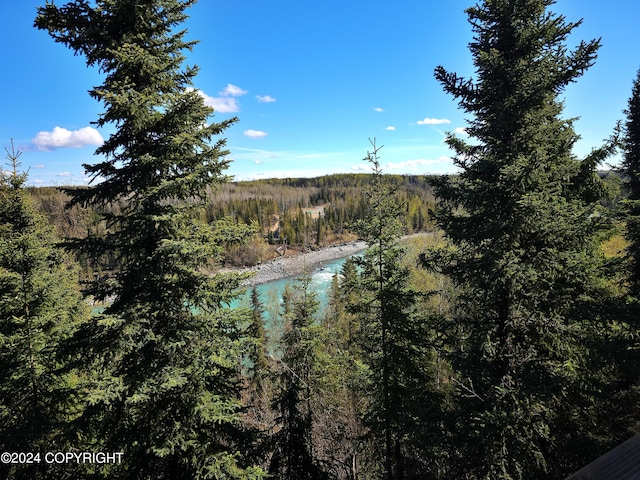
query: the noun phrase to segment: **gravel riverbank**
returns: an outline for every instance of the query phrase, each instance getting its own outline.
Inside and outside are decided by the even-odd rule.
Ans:
[[[252,286],[284,278],[300,275],[307,270],[311,270],[320,264],[324,262],[349,256],[366,249],[366,243],[362,241],[356,241],[343,244],[334,245],[325,247],[319,250],[306,252],[291,256],[279,257],[265,263],[251,267],[237,270],[240,272],[253,272],[254,276],[248,279],[244,283],[245,286]]]

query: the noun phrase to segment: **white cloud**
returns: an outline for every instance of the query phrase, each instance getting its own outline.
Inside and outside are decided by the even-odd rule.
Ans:
[[[100,146],[105,142],[99,132],[91,127],[86,127],[73,131],[57,126],[51,132],[41,131],[30,141],[38,150],[45,151],[55,150],[57,148],[79,148],[90,145]]]
[[[392,126],[387,126],[385,129],[385,130],[390,131],[395,131],[396,129],[396,127]]]
[[[43,164],[39,164],[31,166],[35,169],[43,169],[47,167]]]
[[[214,111],[221,113],[233,113],[241,111],[239,105],[235,98],[211,98],[210,106],[214,108]],[[207,104],[206,99],[204,104]]]
[[[373,109],[374,111],[379,113],[384,112],[384,109],[380,107],[373,107]]]
[[[261,164],[264,163],[260,160],[254,160],[254,164]]]
[[[62,177],[67,177],[71,176],[71,172],[66,171],[64,172],[57,173],[57,176]]]
[[[351,167],[351,170],[357,172],[367,172],[367,173],[372,171],[372,169],[370,166],[362,165],[355,165]]]
[[[252,138],[262,138],[267,136],[268,135],[266,132],[262,131],[249,129],[250,130],[246,130],[243,132],[245,136]]]
[[[231,84],[227,84],[227,85],[224,90],[220,92],[220,95],[225,96],[231,96],[233,97],[240,96],[244,95],[248,93],[247,91],[235,85]]]
[[[458,127],[453,130],[454,133],[457,134],[465,136],[469,136],[469,135],[465,129],[461,127]]]
[[[452,122],[448,119],[444,119],[432,118],[427,117],[417,122],[418,125],[432,125],[445,124],[449,124]]]
[[[262,96],[260,95],[256,95],[256,98],[258,102],[263,103],[271,103],[276,102],[276,98],[272,97],[269,95]]]
[[[450,157],[442,156],[436,159],[419,159],[409,160],[402,162],[396,163],[390,162],[386,164],[386,168],[390,170],[416,168],[420,166],[425,166],[444,163],[451,163],[452,161]]]
[[[205,105],[213,108],[216,112],[221,113],[235,113],[240,111],[239,105],[237,99],[233,98],[226,97],[220,98],[213,97],[208,95],[201,90],[195,90],[204,100]]]

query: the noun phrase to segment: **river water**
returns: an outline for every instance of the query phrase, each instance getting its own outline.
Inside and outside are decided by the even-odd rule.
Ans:
[[[320,312],[324,310],[328,303],[330,290],[333,276],[339,272],[348,257],[336,259],[323,262],[320,267],[315,267],[311,274],[311,289],[316,293]],[[282,294],[286,285],[293,286],[298,283],[299,277],[287,277],[255,286],[265,308],[265,321],[267,325],[270,324],[270,319],[274,312],[280,309],[282,301]],[[230,303],[231,308],[247,307],[251,306],[250,300],[253,287],[248,287],[243,295]],[[92,306],[92,313],[95,315],[99,314],[104,310],[105,306]]]
[[[334,275],[340,272],[343,265],[348,257],[336,259],[324,262],[320,267],[314,269],[311,273],[311,283],[310,287],[316,294],[320,305],[319,311],[321,311],[326,307],[328,303],[332,280]],[[265,314],[267,322],[273,310],[281,305],[282,294],[286,285],[295,285],[298,281],[299,277],[289,277],[257,285],[256,288],[265,308]],[[242,296],[231,304],[231,308],[244,307],[250,307],[250,301],[251,291],[253,287],[249,287]]]

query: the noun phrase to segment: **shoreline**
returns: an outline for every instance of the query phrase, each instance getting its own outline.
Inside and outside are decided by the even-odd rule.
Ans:
[[[250,287],[285,278],[297,276],[311,270],[316,266],[324,262],[350,256],[366,249],[368,245],[363,241],[354,241],[352,242],[327,246],[315,251],[311,251],[290,256],[278,257],[262,264],[250,267],[234,269],[229,269],[239,273],[251,272],[255,275],[241,283],[243,287]]]

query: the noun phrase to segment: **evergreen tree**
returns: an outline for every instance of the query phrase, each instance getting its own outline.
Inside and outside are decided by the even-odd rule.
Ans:
[[[287,292],[288,298],[284,298],[284,315],[288,325],[282,340],[283,348],[279,386],[273,406],[280,416],[276,420],[277,430],[273,437],[274,450],[269,471],[275,478],[282,480],[312,480],[325,478],[315,459],[312,435],[313,429],[312,387],[316,382],[315,375],[317,351],[319,347],[319,327],[314,318],[319,306],[315,293],[310,289],[310,277],[304,277],[293,292]]]
[[[251,376],[253,380],[259,384],[263,381],[269,369],[267,357],[267,343],[266,334],[264,326],[264,306],[257,288],[253,287],[250,294],[251,308],[251,322],[247,330],[250,343],[248,359],[251,364]]]
[[[628,242],[625,258],[611,258],[608,265],[616,286],[623,284],[628,289],[617,289],[610,301],[609,311],[613,327],[599,336],[592,349],[602,351],[604,370],[607,374],[603,389],[607,399],[603,409],[607,415],[607,424],[611,426],[611,436],[617,441],[610,444],[618,444],[637,431],[640,420],[640,388],[637,375],[637,365],[640,360],[638,345],[640,301],[640,70],[633,83],[631,96],[625,113],[627,117],[623,127],[620,144],[623,152],[623,159],[618,171],[622,176],[612,175],[616,182],[622,181],[628,197],[621,201],[619,210],[626,227],[624,234]]]
[[[625,202],[625,217],[627,225],[626,236],[630,243],[628,249],[628,255],[630,259],[630,273],[629,284],[631,293],[636,297],[640,297],[640,70],[633,84],[631,96],[628,103],[628,107],[625,111],[627,118],[624,129],[623,146],[624,157],[621,166],[621,171],[625,176],[629,193],[628,198]]]
[[[93,362],[88,368],[100,372],[99,378],[87,386],[87,405],[79,426],[92,433],[102,450],[123,452],[124,463],[112,466],[111,475],[118,478],[242,478],[260,476],[259,470],[239,466],[240,379],[239,372],[240,319],[224,307],[233,297],[241,279],[236,275],[206,275],[204,267],[223,256],[221,245],[228,239],[229,229],[200,222],[208,189],[228,179],[223,173],[229,163],[224,139],[213,140],[235,121],[210,122],[211,110],[191,85],[197,69],[183,66],[184,52],[195,44],[184,40],[185,31],[176,29],[195,0],[98,0],[94,2],[75,0],[60,7],[51,3],[39,8],[35,24],[106,74],[105,83],[90,90],[91,96],[104,104],[105,110],[96,123],[98,127],[115,126],[115,131],[96,152],[104,160],[84,167],[93,180],[102,180],[87,189],[69,190],[74,205],[93,206],[121,204],[121,208],[105,215],[108,231],[104,236],[77,240],[75,245],[94,258],[108,251],[117,254],[117,271],[93,283],[87,291],[97,299],[111,301],[105,311],[77,335],[77,343]]]
[[[360,478],[361,464],[364,464],[363,472],[369,472],[366,457],[378,455],[366,450],[365,429],[362,420],[364,413],[363,407],[366,403],[368,380],[368,369],[363,361],[361,349],[358,341],[360,332],[356,305],[362,300],[362,293],[356,265],[353,257],[348,257],[343,265],[340,276],[335,274],[332,279],[328,308],[324,312],[320,337],[322,344],[318,358],[318,378],[320,385],[316,392],[317,420],[314,435],[315,452],[325,471],[330,472],[330,478],[337,478],[353,480]]]
[[[246,407],[245,415],[248,423],[261,431],[265,431],[271,423],[271,399],[270,366],[268,358],[267,336],[264,326],[264,306],[256,287],[253,287],[250,294],[251,310],[250,324],[247,328],[247,345],[245,349],[245,372],[247,388],[245,389]]]
[[[361,288],[355,257],[348,257],[343,264],[340,271],[340,275],[336,274],[332,277],[332,282],[329,297],[328,308],[324,316],[326,327],[334,333],[333,341],[339,349],[354,353],[357,349],[356,342],[360,329],[357,315],[349,310],[361,300]]]
[[[88,318],[88,309],[82,301],[77,282],[78,274],[65,254],[53,245],[56,241],[52,229],[36,211],[30,198],[23,187],[28,175],[18,172],[20,154],[13,150],[6,155],[11,162],[11,171],[0,170],[0,346],[0,450],[4,452],[41,452],[41,462],[30,464],[1,464],[0,469],[3,478],[51,478],[55,468],[44,464],[44,453],[48,451],[64,451],[72,447],[70,425],[77,413],[79,392],[74,389],[75,376],[66,367],[61,345],[70,336],[77,325]]]
[[[571,53],[564,47],[568,34],[581,23],[567,23],[563,17],[548,11],[554,0],[486,0],[466,10],[475,35],[470,47],[476,69],[476,80],[464,79],[438,66],[435,76],[471,117],[467,133],[478,141],[469,144],[451,135],[446,141],[457,155],[454,161],[461,171],[457,176],[433,180],[440,200],[437,221],[454,247],[437,258],[460,291],[450,332],[458,339],[451,357],[458,374],[460,411],[455,432],[459,443],[451,461],[455,478],[560,478],[579,467],[568,459],[577,452],[567,447],[575,438],[587,409],[575,408],[587,376],[583,345],[587,316],[576,312],[592,295],[597,256],[593,238],[596,218],[585,201],[597,197],[594,166],[612,150],[609,144],[580,162],[570,151],[577,139],[570,120],[562,119],[561,91],[594,63],[599,41],[581,42]]]
[[[250,317],[246,332],[243,363],[245,386],[243,393],[243,424],[249,429],[253,430],[254,442],[244,446],[245,456],[260,459],[260,467],[267,467],[269,430],[273,425],[276,415],[272,408],[273,393],[274,387],[272,380],[272,368],[268,351],[267,336],[264,326],[265,307],[260,294],[255,286],[250,291]]]
[[[324,229],[325,229],[323,216],[319,216],[316,223],[316,245],[318,246],[322,246],[324,242]]]
[[[371,163],[373,169],[372,182],[366,193],[368,204],[367,220],[356,223],[355,228],[369,246],[362,259],[356,262],[362,270],[358,276],[360,297],[350,309],[359,315],[360,328],[357,336],[362,352],[362,360],[369,369],[367,384],[368,402],[364,415],[374,443],[374,451],[383,453],[372,461],[382,478],[391,479],[411,478],[428,474],[428,464],[431,459],[430,445],[419,445],[420,454],[414,449],[416,434],[421,430],[428,430],[431,405],[437,404],[437,396],[433,388],[433,376],[429,343],[429,322],[416,307],[418,293],[408,286],[408,270],[400,264],[405,250],[398,245],[398,239],[404,232],[405,224],[404,207],[395,202],[393,189],[382,175],[378,154],[379,149],[373,140],[373,149],[365,159]]]

